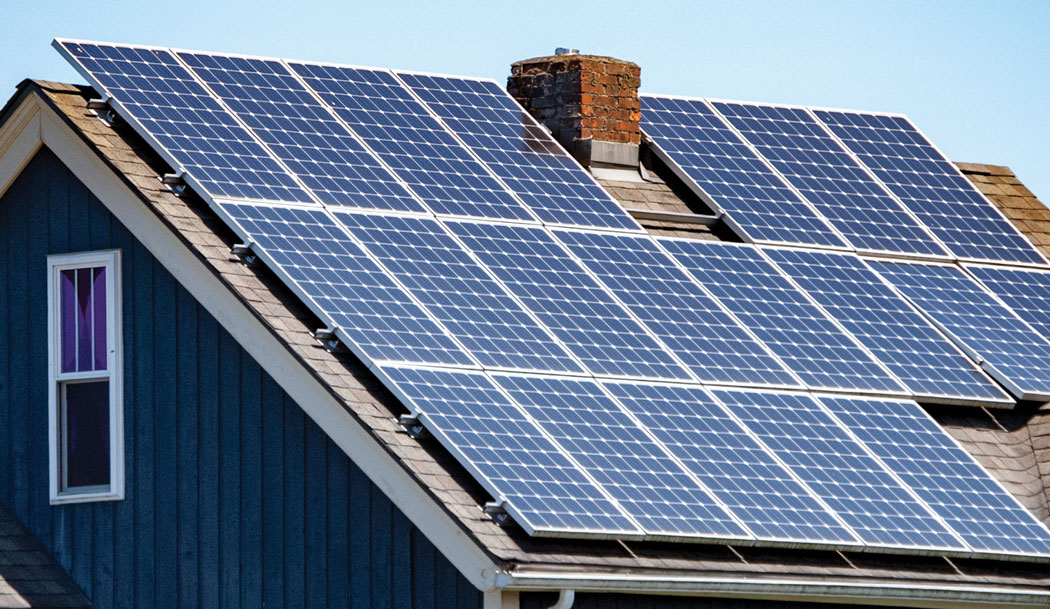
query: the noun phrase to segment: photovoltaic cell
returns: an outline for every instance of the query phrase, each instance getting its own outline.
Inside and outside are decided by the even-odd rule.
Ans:
[[[560,534],[640,535],[641,531],[564,455],[484,374],[442,370],[384,367],[382,371],[402,399],[419,411],[426,428],[478,478],[496,500],[505,499],[507,510],[529,535]]]
[[[715,390],[714,395],[724,404],[770,449],[850,526],[866,544],[891,547],[966,551],[965,547],[942,525],[923,503],[913,497],[832,417],[810,395],[751,391]]]
[[[56,47],[72,58],[73,65],[102,91],[113,97],[130,116],[123,117],[139,124],[171,158],[177,168],[181,167],[213,197],[255,199],[307,203],[313,200],[231,114],[167,50],[100,44],[56,41]]]
[[[938,238],[958,257],[1043,264],[1048,262],[993,205],[904,117],[865,113],[816,110],[815,114]]]
[[[1013,404],[1013,400],[1006,394],[900,296],[854,254],[780,249],[766,249],[766,254],[883,363],[917,396],[953,401],[960,400],[982,404]]]
[[[685,267],[748,328],[812,389],[832,388],[862,391],[903,393],[904,389],[846,334],[835,325],[753,247],[705,241],[661,239],[660,243]]]
[[[702,101],[649,96],[641,96],[642,112],[642,129],[671,160],[715,202],[752,239],[758,241],[846,247],[841,238],[773,171]]]
[[[424,208],[351,134],[279,61],[179,52],[179,56],[191,69],[270,149],[326,205],[424,212]]]
[[[713,107],[724,117],[856,248],[932,256],[948,256],[946,252],[893,197],[889,195],[804,108],[721,102],[712,102]]]
[[[786,542],[799,541],[816,544],[858,544],[857,539],[800,483],[786,470],[720,406],[702,389],[695,386],[608,382],[604,386],[631,413],[759,539]]]
[[[392,74],[386,71],[289,62],[288,64],[336,113],[435,213],[501,219],[533,220],[532,216],[411,94]]]
[[[1050,555],[1050,531],[1023,507],[966,452],[928,415],[915,402],[866,399],[854,397],[820,397],[821,401],[872,451],[950,526],[974,551],[994,553]]]
[[[1043,270],[1033,270],[1014,268],[966,265],[966,269],[974,275],[993,293],[1005,302],[1011,310],[1032,326],[1045,339],[1050,340],[1050,272]]]
[[[593,381],[538,377],[495,375],[495,379],[528,414],[605,489],[648,535],[695,536],[734,538],[751,538],[749,534],[692,478],[611,399]]]
[[[341,339],[354,346],[369,360],[471,366],[473,362],[436,323],[431,320],[386,273],[360,249],[330,216],[322,210],[241,204],[221,204],[221,208],[241,229],[254,248],[283,279],[325,314],[337,328]]]
[[[544,229],[533,227],[465,222],[447,222],[448,226],[479,258],[594,374],[620,376],[686,380],[689,376],[662,346],[645,331]]]
[[[921,310],[931,317],[949,334],[985,363],[981,365],[1021,399],[1050,399],[1050,344],[1014,313],[1002,305],[957,266],[869,261],[872,267],[901,291]]]
[[[341,212],[336,210],[335,216],[460,342],[484,367],[582,373],[583,369],[444,229],[437,221],[431,219]]]
[[[684,272],[649,238],[594,232],[556,231],[556,235],[624,303],[689,366],[702,382],[799,387],[799,382]]]
[[[398,72],[398,76],[443,120],[445,124],[525,202],[542,221],[549,223],[590,226],[606,228],[640,230],[638,223],[608,195],[502,87],[492,81],[421,75]]]

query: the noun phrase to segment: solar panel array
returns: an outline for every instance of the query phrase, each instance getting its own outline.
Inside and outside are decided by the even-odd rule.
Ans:
[[[956,221],[964,228],[948,239],[899,188],[880,183],[870,141],[856,151],[809,110],[646,96],[645,129],[684,178],[750,241],[803,245],[805,250],[650,237],[496,82],[371,69],[57,40],[57,46],[209,204],[262,261],[362,360],[522,528],[531,535],[689,540],[1050,559],[1050,534],[910,399],[1004,407],[1013,402],[984,371],[1022,398],[1050,395],[1050,357],[1048,297],[1032,286],[1050,285],[1050,271],[967,265],[999,299],[954,265],[865,259],[832,249],[855,249],[928,258],[962,257],[1038,264],[1021,243],[971,230],[987,202],[977,198]],[[930,151],[912,134],[908,150]]]

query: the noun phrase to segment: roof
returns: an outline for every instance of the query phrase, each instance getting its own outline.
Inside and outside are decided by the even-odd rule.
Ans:
[[[237,239],[192,192],[180,199],[164,188],[158,178],[171,169],[122,121],[110,128],[88,111],[87,100],[95,95],[88,87],[26,80],[15,97],[37,95],[135,192],[145,206],[253,313],[311,375],[325,385],[367,433],[400,463],[418,485],[458,523],[464,533],[519,583],[534,575],[539,585],[582,573],[624,582],[643,576],[652,581],[670,581],[687,574],[693,579],[719,583],[746,577],[750,581],[781,581],[786,577],[808,579],[819,585],[846,580],[850,585],[891,586],[903,591],[922,584],[963,588],[993,587],[1047,592],[1050,588],[1050,572],[1042,565],[937,557],[881,555],[808,550],[770,549],[688,544],[530,538],[518,528],[498,526],[478,509],[487,499],[481,487],[434,439],[411,439],[398,425],[395,417],[408,411],[353,355],[328,351],[310,336],[320,323],[273,274],[261,265],[246,266],[229,253]],[[966,411],[971,418],[943,412],[942,421],[1028,505],[1034,506],[1050,475],[1050,412],[1033,407],[993,416],[981,410]],[[605,185],[624,203],[675,207],[673,187],[661,182],[605,180]],[[694,224],[657,228],[657,230],[697,231]]]
[[[8,509],[0,505],[0,609],[36,607],[61,608],[77,608],[90,606],[89,600],[66,572],[43,547],[37,539],[28,532]]]

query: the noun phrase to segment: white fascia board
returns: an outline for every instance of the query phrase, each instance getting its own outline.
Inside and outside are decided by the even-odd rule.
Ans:
[[[0,197],[4,194],[41,145],[40,122],[40,110],[43,105],[37,96],[29,95],[11,113],[6,121],[0,127]]]
[[[483,591],[494,589],[499,567],[494,561],[383,446],[357,421],[340,401],[293,353],[216,275],[202,260],[177,237],[53,109],[35,99],[39,129],[22,130],[37,135],[34,145],[11,146],[0,158],[0,168],[23,167],[41,145],[47,146],[61,161],[234,338],[376,485],[475,587]],[[0,137],[4,136],[4,127],[0,127]]]
[[[1050,589],[1015,589],[965,585],[939,585],[920,582],[897,583],[893,582],[869,582],[831,579],[773,578],[759,575],[748,577],[692,576],[666,576],[624,573],[597,573],[586,575],[562,572],[532,572],[499,576],[500,588],[522,592],[570,589],[580,592],[641,594],[754,599],[786,601],[918,607],[936,609],[987,609],[1007,607],[1030,608],[1050,608]]]

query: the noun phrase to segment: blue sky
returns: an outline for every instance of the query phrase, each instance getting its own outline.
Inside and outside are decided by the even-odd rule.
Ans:
[[[504,79],[514,60],[549,54],[559,45],[635,61],[642,67],[642,90],[657,93],[906,113],[953,160],[1009,165],[1045,203],[1050,197],[1050,2],[844,1],[807,2],[739,1],[705,2],[573,1],[465,2],[328,1],[219,0],[62,2],[57,0],[8,2],[0,30],[0,95],[6,97],[23,77],[83,82],[49,45],[54,36],[170,46],[478,76]]]

